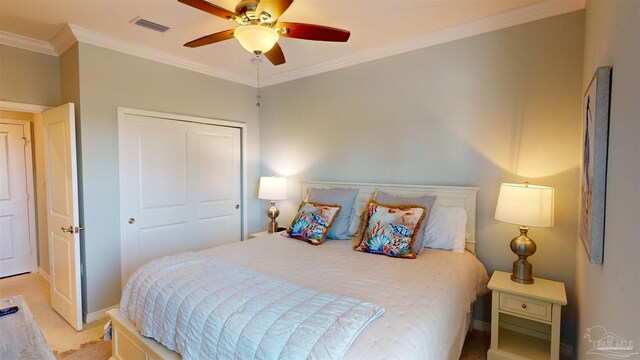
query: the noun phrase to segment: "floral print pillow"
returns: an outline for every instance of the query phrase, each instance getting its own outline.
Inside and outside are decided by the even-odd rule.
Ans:
[[[416,253],[412,250],[412,245],[415,239],[420,226],[426,215],[426,208],[418,205],[389,205],[381,204],[371,201],[368,206],[367,219],[367,224],[359,245],[355,246],[354,250],[372,253],[388,255],[392,257],[411,258],[416,258]]]
[[[328,205],[309,202],[302,202],[290,228],[286,231],[290,237],[306,241],[314,245],[318,245],[322,244],[334,221],[341,209],[341,205]]]

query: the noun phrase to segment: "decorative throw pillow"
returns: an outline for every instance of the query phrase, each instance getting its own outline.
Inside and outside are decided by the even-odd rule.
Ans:
[[[330,205],[308,202],[302,202],[296,215],[290,227],[287,231],[290,237],[306,241],[314,245],[319,245],[323,243],[326,236],[332,226],[334,221],[341,210],[341,205]]]
[[[361,234],[362,228],[366,220],[367,213],[366,209],[367,203],[356,203],[354,207],[354,213],[352,217],[351,222],[349,226],[349,235],[352,237],[359,237]]]
[[[416,254],[413,250],[412,246],[418,231],[426,215],[427,210],[425,207],[414,205],[392,205],[380,204],[372,200],[368,205],[367,224],[360,242],[354,249],[360,251],[387,255],[392,257],[415,258]]]
[[[327,235],[328,239],[346,240],[351,239],[351,235],[349,231],[349,226],[354,215],[355,203],[359,190],[357,189],[349,189],[339,188],[325,189],[311,188],[308,200],[311,202],[325,204],[336,204],[341,206],[341,210],[335,220],[334,224],[329,231]]]
[[[425,229],[430,218],[433,213],[432,210],[437,197],[434,195],[400,195],[386,192],[381,190],[376,193],[374,200],[379,203],[392,205],[407,204],[413,204],[422,206],[427,209],[425,219],[420,227],[419,227],[417,236],[413,245],[413,249],[416,254],[421,254],[423,247],[423,240],[425,236]]]

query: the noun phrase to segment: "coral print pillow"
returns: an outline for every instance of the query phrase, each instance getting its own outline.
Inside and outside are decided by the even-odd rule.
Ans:
[[[368,206],[367,221],[367,225],[362,235],[361,243],[353,249],[360,251],[404,258],[416,258],[416,253],[412,250],[412,245],[420,228],[420,226],[426,215],[426,208],[418,205],[389,205],[381,204],[371,201]]]
[[[341,205],[328,205],[309,202],[302,202],[300,207],[292,223],[291,227],[287,231],[290,237],[306,241],[314,245],[318,245],[322,244],[334,221],[341,209]]]

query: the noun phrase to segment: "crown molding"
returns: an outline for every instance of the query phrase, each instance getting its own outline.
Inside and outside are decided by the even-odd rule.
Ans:
[[[86,43],[154,61],[170,65],[208,75],[230,81],[250,86],[255,87],[255,82],[253,78],[243,76],[182,58],[164,51],[141,45],[107,35],[72,24],[68,24],[67,26],[75,37],[78,42]]]
[[[71,47],[78,41],[76,37],[72,31],[70,25],[66,24],[53,38],[51,41],[51,44],[55,50],[59,57]]]
[[[585,0],[567,0],[565,1],[551,1],[506,12],[420,36],[387,46],[383,46],[363,51],[354,55],[278,74],[266,76],[260,80],[264,87],[286,82],[367,62],[419,49],[437,45],[502,29],[535,21],[550,17],[584,9],[585,5]]]
[[[42,53],[47,55],[56,56],[58,55],[52,46],[47,42],[11,33],[0,30],[0,44],[6,45],[19,48],[26,50]]]

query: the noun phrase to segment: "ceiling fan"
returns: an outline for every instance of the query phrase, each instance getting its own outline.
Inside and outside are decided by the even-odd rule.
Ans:
[[[177,0],[182,3],[216,16],[236,22],[241,25],[233,29],[227,30],[204,36],[184,44],[184,46],[194,48],[230,39],[235,37],[246,50],[258,56],[264,54],[272,64],[277,65],[285,63],[285,57],[277,41],[281,37],[286,37],[307,40],[341,42],[346,42],[350,36],[350,31],[319,25],[285,22],[278,22],[279,17],[289,8],[294,0],[240,0],[235,9],[235,13],[204,0]]]

